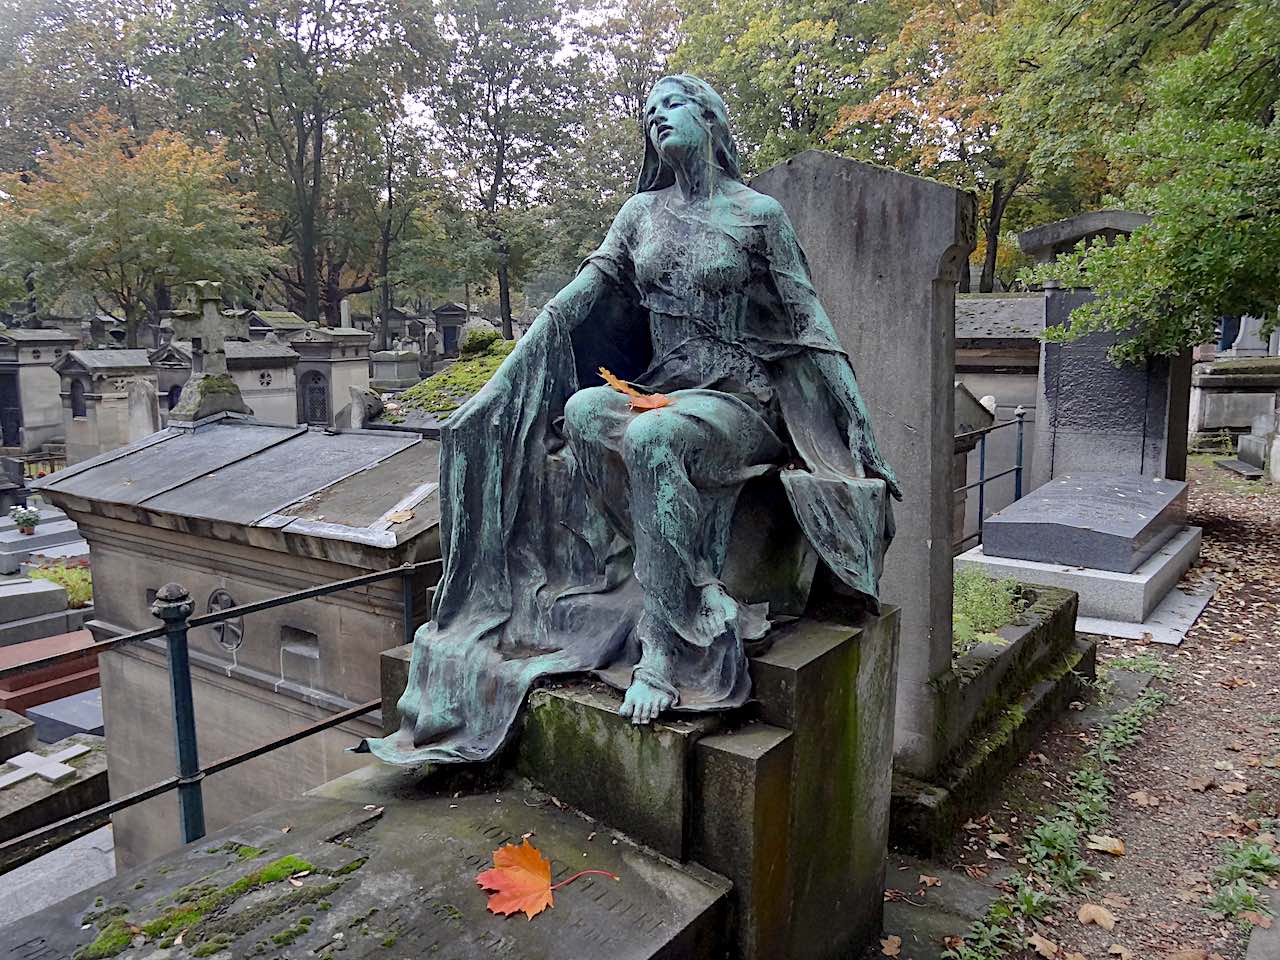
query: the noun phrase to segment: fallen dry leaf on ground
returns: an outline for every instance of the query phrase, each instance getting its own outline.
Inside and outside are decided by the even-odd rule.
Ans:
[[[1230,794],[1242,794],[1246,793],[1248,789],[1247,784],[1241,781],[1231,781],[1222,784],[1220,788],[1223,793]]]
[[[1204,950],[1181,950],[1166,955],[1164,960],[1208,960],[1208,953]]]
[[[940,886],[942,883],[941,879],[935,876],[920,874],[918,883],[927,888],[928,887]]]
[[[1154,796],[1143,790],[1139,790],[1128,794],[1128,799],[1140,807],[1155,807],[1159,805],[1159,798]]]
[[[406,522],[414,518],[415,515],[413,510],[397,510],[387,514],[385,518],[388,522],[395,523],[399,523]]]
[[[1272,917],[1264,915],[1254,911],[1245,911],[1238,914],[1239,919],[1243,920],[1255,926],[1265,929],[1269,929],[1272,925],[1273,921]]]
[[[1085,925],[1095,924],[1109,931],[1115,928],[1116,922],[1114,915],[1106,908],[1098,904],[1086,903],[1080,907],[1077,915],[1080,922]]]
[[[1059,949],[1057,944],[1033,932],[1027,939],[1027,943],[1042,957],[1049,958],[1054,958],[1059,956]]]
[[[1120,960],[1134,960],[1134,955],[1130,950],[1119,944],[1112,944],[1108,950],[1108,955],[1117,957]]]
[[[1125,855],[1125,845],[1121,839],[1109,836],[1092,834],[1088,836],[1086,846],[1090,849],[1107,853],[1118,857]]]
[[[901,937],[894,935],[890,935],[880,941],[882,949],[882,955],[890,957],[896,957],[900,956],[901,950]]]

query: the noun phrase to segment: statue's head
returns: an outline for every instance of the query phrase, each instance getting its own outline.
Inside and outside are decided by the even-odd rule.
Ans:
[[[736,148],[729,128],[726,107],[721,97],[709,84],[697,77],[682,74],[663,77],[656,82],[646,102],[644,116],[645,150],[636,193],[666,188],[676,181],[671,160],[677,153],[704,152],[708,162],[717,166],[723,175],[735,180],[741,180]]]

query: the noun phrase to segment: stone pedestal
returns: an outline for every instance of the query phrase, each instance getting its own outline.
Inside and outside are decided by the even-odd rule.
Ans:
[[[510,753],[515,769],[561,801],[673,859],[708,868],[732,881],[726,955],[747,960],[857,957],[879,934],[882,912],[882,887],[888,828],[899,616],[894,608],[852,626],[803,619],[777,630],[771,650],[751,660],[754,702],[741,713],[666,717],[649,727],[636,727],[617,714],[621,696],[598,682],[578,680],[534,691]],[[408,646],[383,654],[384,704],[397,699],[407,679]]]

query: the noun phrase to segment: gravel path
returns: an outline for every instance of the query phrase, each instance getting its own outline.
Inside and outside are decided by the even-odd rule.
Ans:
[[[1205,528],[1203,556],[1188,578],[1213,577],[1220,589],[1180,648],[1105,639],[1099,647],[1100,661],[1146,654],[1163,660],[1171,676],[1156,684],[1170,699],[1148,724],[1142,738],[1110,770],[1115,786],[1107,834],[1124,841],[1123,856],[1089,852],[1089,860],[1104,876],[1056,909],[1040,928],[1045,939],[1060,948],[1057,954],[1027,950],[1018,959],[1054,956],[1069,960],[1244,960],[1251,929],[1249,923],[1213,915],[1206,909],[1211,879],[1226,842],[1257,837],[1274,844],[1269,818],[1280,815],[1280,488],[1240,480],[1198,459],[1192,463],[1191,522]],[[1085,748],[1079,723],[1062,721],[1002,788],[987,817],[978,818],[946,860],[980,874],[1009,864],[989,857],[990,833],[1011,835],[1012,846],[993,845],[1014,860],[1021,833],[1066,793],[1066,782]],[[1078,912],[1086,902],[1106,907],[1117,922],[1112,930],[1081,923]],[[1272,880],[1271,909],[1280,915],[1280,891]]]

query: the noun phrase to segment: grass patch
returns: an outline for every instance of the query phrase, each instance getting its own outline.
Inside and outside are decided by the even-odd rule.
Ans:
[[[1147,674],[1157,679],[1169,681],[1174,675],[1173,667],[1168,660],[1150,652],[1143,652],[1137,654],[1115,657],[1108,660],[1102,665],[1104,670],[1108,671],[1118,669]]]
[[[502,340],[495,331],[493,340],[487,343],[481,352],[461,355],[455,363],[403,392],[395,399],[402,408],[437,414],[446,414],[454,410],[486,384],[515,345],[514,341]],[[483,332],[474,331],[469,337]]]
[[[1250,913],[1262,916],[1272,916],[1268,896],[1261,889],[1280,873],[1280,857],[1273,848],[1256,840],[1227,843],[1222,849],[1222,861],[1214,871],[1215,888],[1207,907],[1210,913],[1233,918],[1247,926],[1253,925],[1251,919],[1240,915]]]
[[[996,580],[977,569],[967,568],[954,573],[953,600],[953,657],[964,656],[982,643],[1006,644],[994,631],[1015,621],[1027,606],[1020,594],[1020,585],[1012,579]]]
[[[1068,795],[1023,838],[1022,855],[1028,867],[1028,875],[1014,881],[1013,890],[994,902],[984,918],[973,923],[960,944],[943,953],[944,960],[999,960],[1024,947],[1030,922],[1044,917],[1064,893],[1077,892],[1097,873],[1084,859],[1083,846],[1088,834],[1096,831],[1107,822],[1112,784],[1107,774],[1109,767],[1118,760],[1118,750],[1135,742],[1146,723],[1168,699],[1164,693],[1147,688],[1127,709],[1114,716],[1104,728],[1079,769],[1073,774]]]

